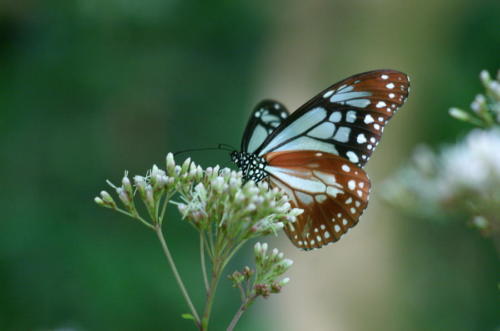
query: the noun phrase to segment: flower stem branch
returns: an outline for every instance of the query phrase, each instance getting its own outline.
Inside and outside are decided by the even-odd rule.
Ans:
[[[212,268],[212,275],[209,287],[207,292],[207,296],[205,304],[205,308],[203,316],[201,323],[201,331],[207,331],[214,299],[217,287],[222,271],[220,267],[220,262],[216,259]]]
[[[189,307],[194,318],[195,323],[198,327],[201,325],[199,316],[191,300],[182,280],[178,272],[175,264],[169,250],[165,240],[160,226],[158,225],[154,228],[157,235],[169,264],[174,274],[176,280]]]
[[[204,235],[203,231],[200,231],[200,256],[202,272],[205,286],[205,289],[208,293],[209,287],[209,286],[206,268],[205,255],[205,242]]]
[[[233,330],[243,314],[256,298],[258,296],[255,295],[251,296],[246,298],[246,299],[241,305],[231,321],[227,329],[227,331],[231,331]]]
[[[222,169],[218,166],[204,170],[188,158],[180,165],[176,165],[173,154],[169,153],[166,158],[166,167],[164,171],[155,165],[144,176],[136,175],[131,182],[126,171],[119,186],[107,182],[114,189],[119,200],[115,201],[108,192],[102,190],[94,200],[100,206],[114,210],[138,220],[157,234],[165,256],[190,312],[182,315],[183,319],[192,319],[197,330],[204,331],[208,330],[218,284],[228,263],[245,243],[252,239],[276,233],[289,223],[294,222],[302,210],[292,208],[287,197],[277,189],[270,189],[266,182],[256,183],[252,181],[244,182],[242,173],[233,171],[227,168]],[[191,299],[175,264],[163,234],[162,227],[168,204],[174,204],[181,214],[183,220],[199,232],[199,250],[204,289],[206,296],[202,315],[199,315]],[[267,244],[259,244],[255,250],[257,267],[257,273],[246,265],[241,272],[235,272],[229,277],[240,291],[242,305],[230,327],[231,331],[243,313],[256,296],[268,297],[271,293],[278,293],[289,280],[279,278],[291,264],[275,249],[270,256],[266,256]],[[136,209],[136,203],[142,201],[144,207],[140,211]],[[118,207],[117,202],[123,205],[124,209]],[[143,217],[139,212],[148,211]],[[171,199],[175,196],[179,197],[177,201]],[[249,280],[255,278],[251,286]]]

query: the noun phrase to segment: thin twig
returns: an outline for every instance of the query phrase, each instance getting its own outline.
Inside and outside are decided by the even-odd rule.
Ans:
[[[178,272],[172,257],[168,248],[165,240],[160,226],[156,226],[155,230],[162,246],[164,253],[173,272],[177,282],[188,305],[195,320],[195,324],[199,327],[201,324],[199,316],[190,298],[188,293]]]
[[[205,243],[203,230],[200,230],[200,256],[202,272],[206,291],[208,294],[209,286],[208,279],[207,275],[205,257]]]
[[[250,297],[249,297],[243,302],[228,326],[227,331],[231,331],[233,330],[243,314],[254,300],[255,300],[256,296],[255,295]]]
[[[117,208],[113,209],[123,214],[133,218],[139,221],[145,225],[146,226],[154,230],[155,230],[155,227],[148,222],[143,219],[143,218],[136,214],[135,215],[124,210],[119,208]]]
[[[212,275],[209,288],[207,292],[207,296],[205,306],[205,308],[201,323],[201,331],[207,331],[215,294],[222,270],[220,268],[220,263],[217,256],[216,256],[212,266]]]

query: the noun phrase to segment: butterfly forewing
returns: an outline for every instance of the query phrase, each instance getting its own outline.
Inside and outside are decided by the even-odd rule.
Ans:
[[[244,133],[241,148],[243,152],[253,153],[265,140],[282,122],[286,118],[288,117],[288,112],[284,105],[274,100],[264,100],[257,105],[251,115]]]
[[[409,78],[403,73],[392,70],[377,70],[356,75],[337,83],[326,89],[302,106],[283,122],[254,152],[263,157],[266,153],[293,150],[314,150],[338,155],[361,167],[365,165],[379,141],[384,127],[387,122],[406,100],[409,89]]]
[[[336,241],[353,226],[357,223],[368,202],[370,182],[365,172],[357,166],[337,155],[322,152],[297,150],[299,151],[273,152],[266,154],[265,159],[268,164],[265,168],[269,175],[269,181],[271,185],[284,190],[291,200],[293,205],[304,210],[295,223],[288,225],[285,230],[289,238],[296,246],[307,250],[320,247]]]

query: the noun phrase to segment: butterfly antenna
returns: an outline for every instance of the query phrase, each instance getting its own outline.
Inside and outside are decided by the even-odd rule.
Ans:
[[[236,148],[230,145],[222,143],[220,143],[219,145],[218,143],[218,148],[223,149],[221,150],[233,151],[237,150]]]
[[[197,148],[191,149],[187,149],[179,151],[173,153],[174,156],[185,153],[190,152],[206,151],[211,150],[218,150],[231,151],[235,150],[235,149],[225,144],[218,144],[218,146],[216,147]]]

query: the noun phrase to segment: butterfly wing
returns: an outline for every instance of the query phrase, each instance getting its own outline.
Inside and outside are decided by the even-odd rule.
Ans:
[[[398,71],[390,70],[377,70],[352,76],[327,88],[302,106],[289,117],[275,130],[265,140],[254,152],[260,156],[273,152],[296,150],[314,150],[342,156],[361,168],[365,165],[379,141],[385,125],[397,110],[403,105],[407,98],[409,90],[409,80],[407,75]]]
[[[278,102],[273,100],[264,100],[257,105],[251,115],[243,135],[241,150],[244,152],[253,153],[265,140],[282,122],[289,114],[285,106]]]
[[[294,245],[300,248],[307,250],[318,248],[336,241],[353,226],[357,224],[359,218],[368,204],[370,182],[365,172],[360,168],[340,156],[323,152],[298,150],[294,151],[273,152],[266,154],[265,159],[268,164],[264,169],[268,173],[271,186],[280,188],[286,192],[295,207],[303,209],[304,213],[299,216],[296,222],[285,227],[285,231]]]

